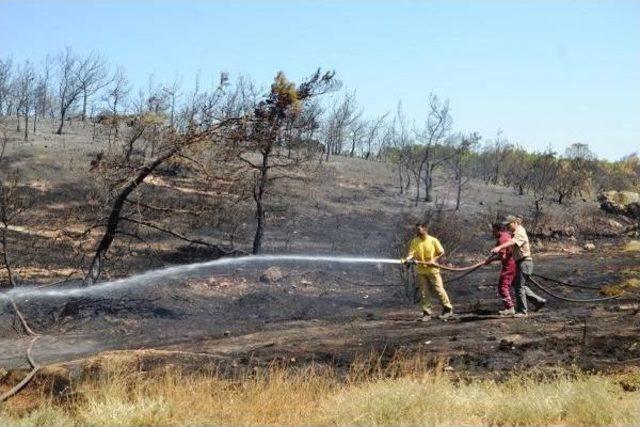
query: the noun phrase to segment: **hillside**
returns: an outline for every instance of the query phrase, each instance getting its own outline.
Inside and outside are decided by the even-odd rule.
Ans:
[[[545,211],[549,230],[562,230],[572,225],[577,232],[569,236],[542,232],[534,241],[537,272],[576,284],[594,287],[596,291],[554,287],[554,292],[575,299],[602,297],[597,289],[626,287],[629,291],[619,299],[603,303],[571,303],[550,298],[546,309],[525,319],[505,319],[492,316],[500,306],[495,287],[497,267],[489,267],[448,286],[458,316],[450,322],[415,323],[418,309],[407,300],[406,288],[413,285],[411,277],[397,265],[357,265],[326,263],[261,263],[209,269],[138,286],[118,286],[74,296],[28,296],[15,299],[33,329],[42,334],[32,352],[39,364],[57,364],[73,377],[89,358],[106,351],[126,350],[148,368],[165,364],[176,364],[195,369],[215,363],[230,366],[266,365],[275,359],[303,365],[312,361],[345,367],[364,354],[379,353],[384,361],[398,352],[417,353],[445,363],[451,369],[473,375],[501,378],[515,367],[527,369],[576,366],[588,370],[621,372],[636,365],[640,354],[637,332],[640,326],[637,287],[640,254],[627,237],[592,239],[596,250],[583,249],[587,237],[579,232],[600,223],[613,231],[631,223],[623,218],[602,213],[596,200],[578,200],[566,205],[548,205]],[[510,212],[527,217],[533,201],[529,195],[518,196],[513,189],[473,182],[465,189],[461,211],[454,211],[449,196],[453,190],[445,175],[437,178],[435,202],[415,205],[412,195],[399,194],[391,164],[335,155],[329,162],[311,162],[303,179],[284,181],[269,193],[264,252],[278,254],[321,254],[400,258],[416,221],[428,218],[451,254],[446,261],[460,266],[483,260],[492,243],[488,225],[497,213]],[[13,269],[22,287],[68,280],[52,289],[77,287],[99,233],[95,230],[84,233],[100,208],[90,161],[107,148],[103,142],[92,142],[92,126],[71,122],[66,135],[54,136],[46,127],[30,142],[21,142],[18,134],[10,131],[5,155],[6,167],[19,168],[21,182],[29,188],[35,202],[10,225],[9,245]],[[148,179],[140,189],[188,212],[191,202],[200,207],[207,198],[224,213],[221,218],[161,213],[145,218],[175,235],[148,228],[135,229],[139,236],[119,235],[109,255],[103,280],[135,274],[154,268],[219,258],[219,249],[248,251],[255,224],[251,200],[242,200],[230,210],[219,201],[225,197],[208,192],[200,183],[164,172]],[[0,366],[10,369],[25,367],[24,354],[31,340],[21,333],[11,306],[4,300],[0,314]],[[268,267],[277,267],[283,277],[266,281],[260,278]],[[186,242],[175,234],[204,242],[208,245]],[[15,381],[15,376],[6,376],[3,388]]]

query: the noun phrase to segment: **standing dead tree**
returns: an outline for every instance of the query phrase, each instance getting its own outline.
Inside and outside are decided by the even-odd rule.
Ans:
[[[108,84],[107,76],[108,71],[105,59],[96,52],[92,52],[84,58],[78,60],[76,71],[76,75],[77,83],[81,92],[82,98],[82,108],[81,117],[83,122],[86,121],[88,101],[90,97]]]
[[[0,283],[0,287],[14,287],[14,280],[8,253],[8,238],[7,238],[9,222],[9,205],[13,186],[7,184],[7,177],[0,175],[0,260],[7,275],[7,281],[5,286],[1,281]],[[3,163],[6,147],[8,140],[6,134],[3,134],[0,141],[0,165]]]
[[[469,135],[459,135],[457,143],[453,144],[453,153],[449,161],[452,169],[456,188],[456,204],[455,211],[459,210],[461,203],[463,190],[469,181],[471,177],[469,169],[470,163],[470,156],[473,149],[481,139],[480,135],[476,133],[472,133]]]
[[[384,146],[385,155],[388,159],[395,167],[398,179],[399,194],[403,194],[409,188],[410,182],[412,143],[409,136],[407,120],[403,112],[401,100],[397,106],[396,115],[387,129],[384,138]]]
[[[33,67],[30,61],[26,61],[23,66],[19,68],[16,75],[15,88],[15,97],[18,105],[17,112],[19,114],[21,113],[24,120],[24,140],[28,141],[29,125],[29,117],[34,106],[34,90],[36,75]]]
[[[199,144],[208,143],[219,138],[223,138],[225,134],[233,126],[237,124],[237,120],[229,120],[218,123],[203,131],[189,131],[184,134],[179,134],[169,129],[164,137],[165,145],[163,152],[130,173],[130,177],[124,181],[114,196],[105,225],[105,231],[97,245],[84,281],[84,285],[93,285],[98,279],[102,270],[104,258],[119,231],[119,223],[124,219],[131,222],[132,219],[123,217],[123,209],[132,193],[142,185],[147,178],[151,175],[162,165],[176,158],[186,149]],[[176,236],[180,234],[172,233]]]
[[[111,132],[113,132],[113,141],[117,141],[120,124],[120,113],[124,110],[127,97],[129,93],[129,82],[124,69],[118,67],[115,72],[108,89],[105,98],[109,111],[109,116],[102,118],[107,121],[103,124],[109,125],[108,146],[108,151],[111,152],[111,143],[112,141]]]
[[[440,153],[439,146],[451,129],[452,121],[449,111],[449,105],[448,101],[440,102],[436,95],[430,93],[428,101],[428,113],[426,125],[424,131],[418,135],[418,139],[422,142],[421,157],[420,163],[418,169],[418,178],[415,201],[417,206],[420,198],[420,180],[424,185],[424,201],[431,202],[434,176],[436,170],[448,160],[448,156]]]
[[[267,98],[258,103],[250,119],[246,121],[247,127],[238,140],[238,159],[246,165],[253,173],[253,181],[252,190],[255,207],[256,228],[253,241],[252,251],[255,255],[261,252],[266,220],[266,211],[265,200],[269,187],[275,180],[296,178],[296,170],[306,161],[311,159],[315,151],[307,145],[298,144],[302,133],[309,130],[309,126],[317,127],[317,120],[311,120],[303,114],[305,103],[336,88],[338,84],[334,78],[335,73],[317,70],[312,76],[297,86],[288,80],[282,72],[278,73]],[[295,147],[289,151],[288,147],[292,143]]]
[[[176,77],[173,81],[171,85],[166,86],[162,89],[166,95],[169,99],[170,109],[170,126],[175,128],[175,118],[176,102],[178,101],[180,94],[181,82],[180,78]]]
[[[69,111],[83,92],[82,84],[78,78],[79,72],[79,59],[68,46],[56,59],[58,70],[58,87],[59,117],[60,121],[58,129],[56,133],[61,136],[64,126],[65,120]]]
[[[384,128],[388,113],[385,113],[369,121],[366,126],[366,131],[364,137],[363,146],[365,146],[367,150],[363,153],[363,157],[368,161],[372,156],[374,148],[380,149],[379,145],[376,143],[379,142],[381,131]]]
[[[7,279],[6,282],[0,281],[0,288],[5,287],[14,287],[16,283],[16,277],[9,252],[11,228],[12,224],[31,207],[33,198],[28,195],[21,186],[20,181],[20,171],[16,169],[10,171],[5,164],[5,154],[8,141],[7,135],[3,133],[0,137],[0,269],[4,270]]]
[[[9,114],[8,107],[11,89],[11,83],[13,64],[11,58],[5,59],[0,58],[0,116],[7,115]]]
[[[351,146],[349,154],[349,157],[354,157],[356,153],[356,148],[361,149],[367,130],[367,123],[363,120],[358,119],[352,123],[348,130],[348,137],[350,141]]]
[[[576,143],[567,148],[565,154],[564,158],[558,159],[557,174],[553,184],[553,188],[556,194],[556,202],[561,205],[564,201],[569,200],[574,197],[582,195],[590,191],[593,172],[593,161],[596,157],[590,150],[587,144]]]
[[[328,161],[331,155],[341,155],[343,147],[348,135],[348,129],[359,119],[361,112],[355,97],[355,92],[345,94],[342,100],[334,104],[325,122],[325,145],[326,149],[325,156],[325,160]]]
[[[558,168],[558,163],[556,157],[556,153],[550,150],[548,150],[535,156],[527,173],[526,186],[533,195],[534,203],[534,219],[533,230],[537,227],[543,208],[542,204],[548,195],[551,193],[553,184],[557,178]]]

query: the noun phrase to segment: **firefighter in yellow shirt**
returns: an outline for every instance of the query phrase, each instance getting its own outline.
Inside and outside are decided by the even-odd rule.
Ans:
[[[407,257],[402,260],[404,264],[415,263],[416,279],[420,292],[422,312],[421,321],[427,321],[431,319],[431,297],[433,292],[437,295],[443,308],[442,314],[438,317],[441,319],[447,319],[453,315],[453,310],[448,296],[445,290],[439,268],[432,264],[446,253],[438,239],[428,234],[428,229],[425,223],[416,224],[416,237],[411,240],[409,244],[409,249]]]

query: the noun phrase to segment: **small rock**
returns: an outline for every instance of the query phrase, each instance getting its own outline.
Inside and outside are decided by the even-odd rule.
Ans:
[[[619,311],[623,311],[636,310],[640,309],[640,305],[638,304],[620,304],[616,306],[616,310]]]
[[[229,337],[230,335],[230,331],[226,330],[226,332],[225,330],[223,334],[225,337]]]
[[[431,344],[432,341],[430,340],[426,341],[425,340],[424,344],[427,345]]]
[[[445,372],[450,372],[454,371],[454,368],[450,366],[446,366],[444,369]]]
[[[263,282],[269,283],[273,283],[277,282],[283,278],[284,276],[281,270],[277,267],[270,267],[264,271],[260,277],[260,281]]]
[[[587,242],[583,247],[584,250],[588,251],[592,251],[596,249],[596,248],[595,244],[591,242]]]
[[[312,284],[312,282],[308,280],[304,279],[302,280],[301,280],[300,284],[304,286],[311,286]]]

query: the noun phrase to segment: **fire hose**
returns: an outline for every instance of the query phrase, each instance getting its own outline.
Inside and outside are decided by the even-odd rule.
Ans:
[[[463,267],[458,267],[442,265],[434,262],[422,262],[413,260],[409,261],[405,261],[405,263],[432,266],[446,271],[465,272],[460,275],[447,280],[443,283],[450,283],[461,279],[469,275],[484,266],[490,263],[499,259],[499,255],[494,254],[482,261],[469,266]]]
[[[534,279],[534,277],[552,282],[562,286],[584,289],[595,290],[599,290],[599,288],[589,286],[573,284],[563,281],[536,274],[525,275],[526,280],[548,295],[559,300],[575,303],[583,303],[604,302],[620,298],[626,292],[623,290],[617,295],[601,298],[593,298],[577,299],[565,297],[557,294],[551,291]],[[485,260],[469,266],[463,267],[457,267],[441,265],[435,262],[423,262],[412,260],[403,262],[406,264],[413,264],[430,266],[448,271],[463,271],[464,273],[460,275],[444,281],[444,283],[451,283],[467,276],[484,266],[499,259],[499,255],[493,254]]]

